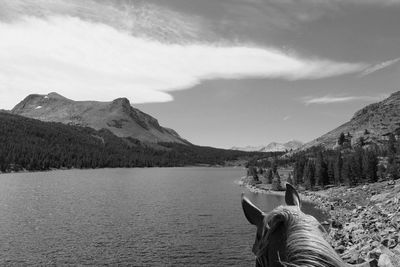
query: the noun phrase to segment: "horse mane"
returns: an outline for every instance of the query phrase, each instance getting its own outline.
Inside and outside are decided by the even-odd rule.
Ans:
[[[265,225],[268,225],[278,217],[281,222],[284,222],[277,227],[284,227],[284,232],[286,232],[286,260],[281,262],[282,265],[286,267],[341,267],[348,266],[339,256],[325,239],[324,236],[323,228],[315,218],[300,211],[299,207],[293,206],[280,206],[272,211],[265,218]],[[267,247],[268,241],[263,239],[263,242]]]

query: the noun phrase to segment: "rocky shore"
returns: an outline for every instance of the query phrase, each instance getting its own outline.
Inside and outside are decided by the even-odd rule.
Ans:
[[[336,187],[324,190],[311,192],[303,192],[302,194],[321,208],[329,212],[331,220],[329,233],[330,243],[342,257],[346,261],[353,264],[368,261],[375,259],[378,267],[400,267],[400,181],[386,181],[372,184],[361,185],[353,188],[345,187]]]
[[[368,184],[350,188],[346,186],[335,187],[318,191],[305,191],[301,193],[301,198],[312,202],[318,207],[330,214],[328,237],[330,243],[346,262],[353,264],[374,261],[370,264],[381,267],[400,267],[400,181],[386,181],[372,184]],[[270,192],[268,185],[256,184],[250,182],[245,178],[241,178],[242,186],[245,186],[255,193],[266,193]]]

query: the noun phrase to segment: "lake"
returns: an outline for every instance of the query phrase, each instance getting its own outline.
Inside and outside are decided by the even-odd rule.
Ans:
[[[241,192],[246,191],[249,198],[266,211],[284,202],[281,196],[270,196],[263,194],[252,194],[234,182],[246,174],[243,168],[200,168],[103,169],[91,170],[72,170],[48,172],[0,174],[0,265],[98,265],[171,266],[254,266],[254,257],[251,250],[255,235],[255,228],[247,222],[242,212],[240,200]],[[311,210],[315,215],[319,215],[318,211]]]

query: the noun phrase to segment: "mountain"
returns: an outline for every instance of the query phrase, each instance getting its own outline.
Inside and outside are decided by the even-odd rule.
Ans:
[[[47,95],[32,94],[28,96],[11,110],[12,114],[19,115],[48,122],[60,122],[65,124],[89,127],[98,130],[103,129],[107,129],[119,137],[131,137],[139,140],[143,142],[155,143],[162,142],[170,142],[184,144],[188,144],[188,142],[180,137],[174,130],[160,126],[157,120],[149,115],[137,109],[132,107],[128,99],[124,98],[119,98],[109,102],[87,101],[74,101],[64,97],[56,93],[51,93]]]
[[[353,144],[360,142],[360,137],[365,144],[372,143],[379,143],[387,139],[387,137],[391,132],[398,136],[400,133],[400,91],[395,93],[394,93],[389,97],[380,102],[368,105],[355,113],[351,119],[351,120],[338,127],[324,135],[306,144],[299,149],[301,150],[305,150],[312,147],[321,146],[328,148],[334,148],[337,144],[338,139],[341,134],[342,133],[346,134],[346,138]],[[348,132],[351,135],[347,135]]]
[[[285,143],[281,143],[273,142],[269,144],[262,150],[260,151],[265,152],[273,152],[286,151],[295,150],[302,146],[303,144],[301,141],[293,140],[290,141]]]
[[[267,144],[269,145],[255,146],[237,147],[233,147],[230,149],[234,150],[247,151],[268,152],[283,152],[297,149],[303,145],[303,143],[299,141],[295,140],[293,140],[286,143],[280,143],[274,142]]]
[[[262,149],[266,146],[254,146],[238,147],[235,146],[229,149],[234,150],[250,152],[259,151],[264,150]]]

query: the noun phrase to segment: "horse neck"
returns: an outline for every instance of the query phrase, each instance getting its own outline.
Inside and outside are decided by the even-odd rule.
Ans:
[[[364,263],[356,265],[351,265],[344,262],[332,247],[325,239],[321,230],[319,229],[320,225],[313,217],[306,215],[299,210],[295,210],[291,208],[282,208],[275,213],[285,215],[286,220],[269,236],[268,240],[264,240],[266,243],[266,249],[262,256],[258,258],[256,265],[258,267],[318,267],[371,267],[370,263]]]
[[[264,266],[279,267],[285,266],[280,262],[284,262],[287,261],[286,248],[286,237],[287,233],[285,229],[285,227],[278,227],[271,235],[269,238],[269,242],[268,246],[269,248],[264,255],[267,254],[268,256],[268,265]]]
[[[316,219],[311,216],[306,215],[299,210],[287,209],[286,216],[287,219],[285,223],[286,237],[286,254],[287,258],[285,262],[287,262],[281,266],[328,267],[346,267],[348,266],[340,257],[325,239],[322,232],[319,228],[320,226]]]

